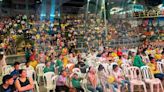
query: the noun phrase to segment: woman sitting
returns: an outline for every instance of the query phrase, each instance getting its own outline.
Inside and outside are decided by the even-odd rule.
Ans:
[[[56,88],[56,92],[64,92],[62,91],[66,92],[69,92],[69,89],[66,84],[67,76],[67,75],[66,71],[62,70],[57,81]]]
[[[88,86],[87,84],[88,90],[90,90],[92,92],[98,92],[96,91],[100,92],[103,92],[102,86],[101,88],[98,84],[98,83],[95,69],[92,67],[90,67],[88,75]]]
[[[117,92],[117,87],[115,86],[118,86],[113,83],[115,82],[110,83],[106,80],[110,78],[110,77],[114,77],[113,76],[109,76],[107,72],[104,68],[104,66],[100,64],[98,68],[98,76],[100,77],[98,77],[100,81],[100,85],[101,84],[103,88],[103,92],[107,92],[107,88],[112,90],[112,92]],[[111,78],[110,81],[112,81]]]
[[[160,78],[158,79],[163,80],[164,78],[164,74],[162,72],[161,74],[157,67],[157,64],[154,58],[152,57],[148,58],[150,59],[150,63],[148,65],[150,68],[152,75],[153,73],[155,78]]]
[[[134,59],[133,66],[135,66],[141,68],[139,67],[145,66],[145,62],[144,64],[141,53],[141,49],[139,49],[137,53],[137,54]]]
[[[27,72],[26,71],[22,69],[23,70],[19,70],[20,78],[19,76],[15,83],[15,86],[18,91],[19,92],[32,92],[34,87],[33,83],[33,79],[31,78],[27,78]]]

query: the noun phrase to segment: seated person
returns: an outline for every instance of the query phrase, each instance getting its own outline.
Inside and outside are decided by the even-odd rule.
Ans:
[[[115,78],[116,84],[117,82],[120,86],[121,84],[121,92],[122,92],[126,91],[123,89],[127,86],[125,85],[128,84],[128,89],[129,91],[127,92],[130,92],[130,84],[128,80],[127,81],[123,75],[123,71],[120,70],[118,66],[119,65],[113,65],[113,74]]]
[[[150,63],[148,65],[150,68],[151,73],[153,74],[155,78],[160,78],[158,79],[163,80],[164,78],[164,74],[162,72],[161,74],[157,67],[157,64],[154,58],[152,57],[150,57]]]
[[[51,62],[45,62],[46,67],[44,68],[43,72],[45,73],[50,72],[54,72],[55,71],[53,66],[50,65]]]
[[[36,51],[34,50],[31,55],[30,58],[30,65],[35,69],[38,63],[38,61],[36,61]]]
[[[109,75],[108,77],[108,73],[105,69],[104,66],[100,64],[98,68],[98,77],[100,81],[101,86],[103,87],[103,91],[106,92],[108,91],[105,89],[109,88],[107,89],[112,88],[110,89],[114,91],[112,92],[116,92],[116,86],[115,88],[114,83],[110,83],[110,85],[107,80],[109,76],[110,77]],[[111,80],[111,79],[110,78],[110,80]]]
[[[13,76],[14,80],[19,76],[19,67],[20,63],[19,62],[15,62],[14,65],[14,69],[11,73],[10,75]]]
[[[14,82],[13,77],[10,75],[5,75],[2,80],[3,84],[0,85],[0,92],[14,92],[15,91],[14,88],[13,84]]]
[[[65,92],[69,92],[69,89],[66,84],[67,76],[67,75],[66,71],[62,70],[57,80],[56,85],[56,92],[60,92],[64,91]]]
[[[26,65],[22,68],[25,69],[26,71],[30,70],[34,70],[34,68],[30,65],[30,61],[28,61],[24,64]]]
[[[139,67],[139,68],[143,66],[145,66],[145,64],[142,59],[141,52],[142,51],[138,51],[136,56],[134,58],[133,66]]]
[[[162,54],[160,53],[160,49],[159,51],[157,48],[156,53],[154,56],[156,60],[157,61],[161,61],[162,59]]]
[[[58,66],[58,72],[60,75],[60,71],[61,72],[63,68],[62,55],[58,55],[58,57],[59,57],[55,63],[57,64],[55,64],[57,68]]]
[[[103,90],[101,86],[99,85],[98,84],[96,73],[95,69],[92,67],[90,67],[89,70],[88,77],[88,81],[87,86],[89,91],[94,92],[98,92],[96,91],[100,92],[103,92]]]
[[[74,73],[72,79],[72,84],[75,89],[76,87],[76,91],[79,92],[84,92],[83,88],[81,87],[80,80],[82,79],[79,78],[77,73]]]
[[[27,75],[27,74],[26,70],[22,70],[24,69],[20,70],[19,71],[20,77],[18,77],[15,83],[15,85],[16,89],[20,92],[33,92],[34,84],[33,83],[33,79],[32,78],[28,78]]]

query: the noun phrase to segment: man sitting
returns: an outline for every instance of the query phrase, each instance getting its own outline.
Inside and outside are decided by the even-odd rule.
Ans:
[[[14,92],[15,91],[14,88],[13,84],[14,82],[13,77],[10,75],[5,75],[2,80],[3,84],[0,85],[0,92]]]
[[[14,69],[11,73],[10,75],[13,76],[14,80],[19,76],[19,67],[20,63],[19,62],[15,62],[14,65]]]
[[[52,62],[47,62],[49,61],[45,62],[46,67],[45,67],[43,71],[44,73],[51,72],[55,72],[54,67],[49,64]]]

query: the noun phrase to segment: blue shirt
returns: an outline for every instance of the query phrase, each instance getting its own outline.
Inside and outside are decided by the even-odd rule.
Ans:
[[[19,70],[15,70],[10,73],[11,76],[16,76],[14,75],[19,76]]]
[[[0,85],[0,92],[14,92],[14,87],[13,86],[9,86],[9,87],[5,89],[4,87],[3,89],[3,85]]]

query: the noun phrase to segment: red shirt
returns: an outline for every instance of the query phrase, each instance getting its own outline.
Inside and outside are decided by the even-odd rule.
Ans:
[[[122,52],[118,51],[117,54],[118,56],[122,56]]]

